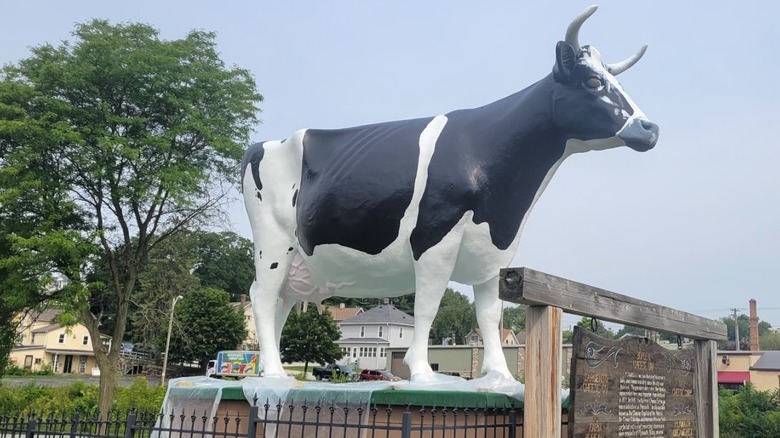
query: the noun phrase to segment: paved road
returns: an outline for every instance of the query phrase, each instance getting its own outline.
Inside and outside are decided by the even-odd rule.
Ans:
[[[42,386],[65,386],[77,381],[81,381],[87,384],[94,385],[99,385],[99,377],[80,375],[63,375],[59,376],[45,376],[23,377],[5,377],[0,380],[0,385],[7,387],[17,387],[24,386],[31,382],[35,383]],[[139,377],[135,375],[120,375],[118,379],[119,386],[129,386],[133,381]],[[159,378],[155,378],[154,380],[150,380],[150,384],[159,384]]]

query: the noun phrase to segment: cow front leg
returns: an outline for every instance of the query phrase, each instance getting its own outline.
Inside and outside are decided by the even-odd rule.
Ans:
[[[477,320],[482,334],[484,346],[484,355],[481,371],[483,375],[491,371],[496,371],[510,379],[514,379],[507,366],[506,359],[503,353],[500,327],[502,307],[498,294],[498,276],[490,280],[473,287]]]

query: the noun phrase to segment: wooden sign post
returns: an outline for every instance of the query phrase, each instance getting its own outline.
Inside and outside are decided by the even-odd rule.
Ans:
[[[561,413],[560,391],[562,376],[559,368],[560,346],[560,311],[657,331],[677,334],[695,341],[692,361],[693,387],[694,437],[715,438],[719,437],[717,380],[715,367],[716,341],[727,339],[725,324],[675,309],[648,302],[526,268],[508,268],[500,270],[499,297],[507,301],[530,306],[527,320],[526,371],[526,388],[524,412],[524,428],[535,438],[560,438],[560,424],[556,426],[553,422],[560,423]],[[688,395],[675,395],[673,387],[670,401],[687,400]],[[687,433],[686,423],[679,423],[678,433]],[[614,436],[655,436],[651,435],[616,435],[604,434],[604,438]],[[643,355],[631,360],[647,361]]]

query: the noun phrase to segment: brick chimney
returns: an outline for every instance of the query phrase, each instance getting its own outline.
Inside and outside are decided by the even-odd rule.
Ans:
[[[749,347],[750,351],[760,351],[759,342],[758,321],[756,301],[755,299],[749,299],[749,310],[750,314],[749,319],[749,328],[750,342]]]

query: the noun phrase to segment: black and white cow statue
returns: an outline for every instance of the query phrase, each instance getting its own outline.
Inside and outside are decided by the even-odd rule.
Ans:
[[[512,261],[528,214],[564,158],[576,153],[625,145],[637,151],[651,150],[658,138],[658,126],[647,119],[614,77],[639,61],[647,46],[618,64],[605,64],[596,48],[578,44],[580,26],[597,9],[594,5],[578,16],[567,28],[565,41],[557,42],[553,72],[520,92],[484,106],[421,119],[395,121],[335,130],[301,129],[285,140],[256,143],[247,150],[242,164],[243,192],[254,238],[256,275],[251,291],[265,376],[284,375],[278,345],[284,321],[297,301],[317,302],[334,295],[346,297],[390,297],[415,293],[415,331],[405,359],[414,381],[434,378],[427,359],[428,334],[449,280],[472,286],[478,321],[484,340],[483,374],[494,370],[510,378],[499,335],[501,305],[498,295],[498,273]]]

